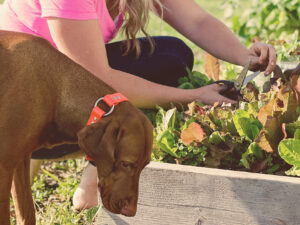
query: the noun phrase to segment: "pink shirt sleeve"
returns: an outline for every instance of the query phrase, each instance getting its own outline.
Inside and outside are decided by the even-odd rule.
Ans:
[[[40,0],[41,10],[41,17],[57,17],[69,19],[82,20],[97,19],[98,17],[97,11],[96,8],[96,1],[94,0]]]

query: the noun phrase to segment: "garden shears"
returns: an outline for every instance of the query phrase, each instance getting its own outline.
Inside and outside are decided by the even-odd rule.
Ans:
[[[258,71],[251,74],[247,76],[248,71],[251,63],[251,61],[249,61],[243,69],[241,73],[239,75],[236,80],[232,81],[224,80],[215,81],[214,83],[225,85],[225,88],[219,93],[222,94],[224,96],[233,100],[238,100],[241,95],[241,88],[251,81],[258,75],[262,72],[260,71]]]

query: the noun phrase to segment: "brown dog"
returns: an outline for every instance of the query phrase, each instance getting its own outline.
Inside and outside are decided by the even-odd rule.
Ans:
[[[94,158],[100,182],[99,187],[104,206],[109,210],[115,213],[121,213],[127,216],[134,216],[136,212],[138,193],[138,187],[139,177],[142,170],[150,160],[153,127],[144,114],[129,102],[123,102],[116,106],[112,114],[103,118],[98,122],[87,127],[86,123],[96,100],[107,94],[116,93],[113,89],[51,46],[48,42],[40,38],[20,33],[0,31],[0,213],[0,225],[9,225],[9,200],[11,188],[15,205],[18,224],[35,224],[34,207],[30,187],[29,168],[31,153],[39,148],[51,148],[66,143],[78,143],[85,153]],[[109,107],[100,102],[102,109],[107,110]]]

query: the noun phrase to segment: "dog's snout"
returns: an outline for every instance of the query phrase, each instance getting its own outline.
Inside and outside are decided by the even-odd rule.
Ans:
[[[135,216],[137,209],[137,201],[132,199],[130,200],[126,200],[124,203],[124,205],[121,210],[121,214],[126,215],[124,216],[128,216],[130,217]]]
[[[131,206],[125,205],[121,210],[121,214],[125,216],[131,217],[135,216],[136,212],[136,209],[129,207]]]

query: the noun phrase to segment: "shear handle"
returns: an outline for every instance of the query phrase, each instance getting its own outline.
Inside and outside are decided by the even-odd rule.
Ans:
[[[221,84],[225,86],[225,88],[220,92],[221,94],[228,91],[233,88],[234,88],[234,82],[226,80],[217,80],[219,81],[215,81],[214,83],[219,84]]]
[[[222,85],[226,86],[225,87],[221,92],[220,90],[220,94],[223,95],[223,96],[233,100],[238,100],[238,96],[240,95],[239,91],[236,90],[234,86],[234,82],[226,80],[217,80],[219,81],[215,81],[214,83]]]

